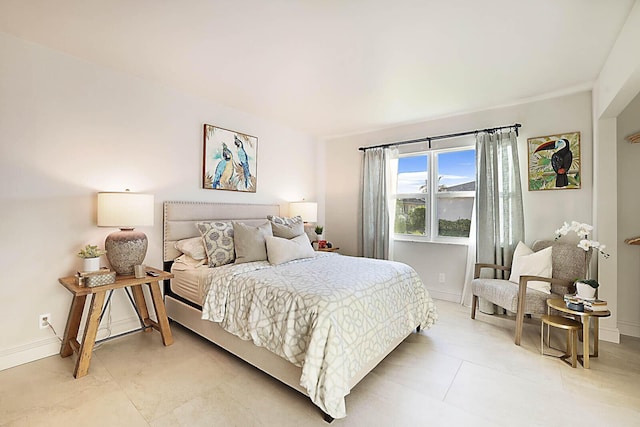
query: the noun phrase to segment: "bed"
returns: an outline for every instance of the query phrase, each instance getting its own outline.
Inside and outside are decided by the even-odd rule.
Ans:
[[[346,416],[344,398],[358,382],[415,330],[430,327],[437,318],[435,306],[414,270],[401,263],[343,256],[333,253],[322,253],[273,265],[265,260],[210,268],[194,261],[184,262],[184,254],[176,247],[189,239],[201,237],[195,224],[207,221],[239,222],[251,228],[265,224],[269,215],[280,216],[279,205],[229,204],[194,202],[165,202],[163,252],[165,270],[171,269],[176,278],[165,283],[165,304],[168,317],[307,396],[322,410],[326,421]]]

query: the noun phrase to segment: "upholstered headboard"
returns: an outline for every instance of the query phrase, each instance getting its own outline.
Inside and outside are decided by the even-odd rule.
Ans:
[[[215,220],[224,221],[239,221],[252,225],[259,225],[266,222],[267,215],[280,215],[280,205],[254,204],[238,204],[195,202],[177,202],[169,201],[164,203],[164,221],[163,258],[164,262],[170,262],[182,254],[174,246],[176,241],[187,238],[201,236],[195,225],[199,221]]]

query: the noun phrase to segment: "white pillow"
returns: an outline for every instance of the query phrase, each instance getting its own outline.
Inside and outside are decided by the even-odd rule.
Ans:
[[[202,237],[195,237],[193,238],[179,240],[174,243],[174,247],[182,253],[187,255],[195,260],[202,260],[206,259],[206,255],[204,245],[202,241]]]
[[[519,283],[520,276],[525,275],[537,276],[551,278],[552,276],[552,246],[536,252],[534,252],[522,242],[519,242],[515,251],[509,281]],[[528,288],[550,294],[551,292],[551,285],[549,282],[535,281],[530,281],[526,284]]]
[[[279,237],[267,236],[265,238],[267,250],[268,261],[275,266],[293,260],[314,257],[316,254],[307,235],[303,233],[302,235],[289,239]]]

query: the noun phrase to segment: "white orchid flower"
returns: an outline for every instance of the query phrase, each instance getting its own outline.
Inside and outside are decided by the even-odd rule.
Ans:
[[[590,241],[586,239],[582,239],[578,244],[577,246],[585,251],[590,251],[588,250],[592,247],[591,245],[591,241]]]
[[[597,241],[586,239],[591,233],[593,231],[594,227],[586,223],[580,223],[576,221],[571,221],[571,223],[564,222],[562,227],[556,230],[555,229],[556,236],[556,240],[562,236],[567,235],[569,231],[574,231],[581,239],[577,246],[586,252],[592,249],[595,249],[605,257],[603,258],[608,258],[610,255],[604,251],[606,246]]]
[[[585,223],[580,223],[582,224],[577,224],[575,230],[578,235],[583,237],[584,238],[585,238],[590,234],[593,229],[594,228],[590,225]]]

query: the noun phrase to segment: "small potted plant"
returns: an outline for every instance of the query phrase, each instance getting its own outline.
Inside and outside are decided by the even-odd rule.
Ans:
[[[580,279],[576,281],[576,287],[577,295],[582,298],[589,299],[595,298],[595,294],[597,289],[599,285],[598,281],[594,279]]]
[[[314,230],[317,236],[318,249],[321,249],[326,247],[326,242],[323,237],[323,235],[324,227],[320,225],[316,225],[315,230]]]
[[[96,245],[89,245],[89,244],[79,251],[77,255],[83,260],[83,266],[82,271],[95,271],[100,270],[100,256],[106,254],[106,251],[98,248]]]

